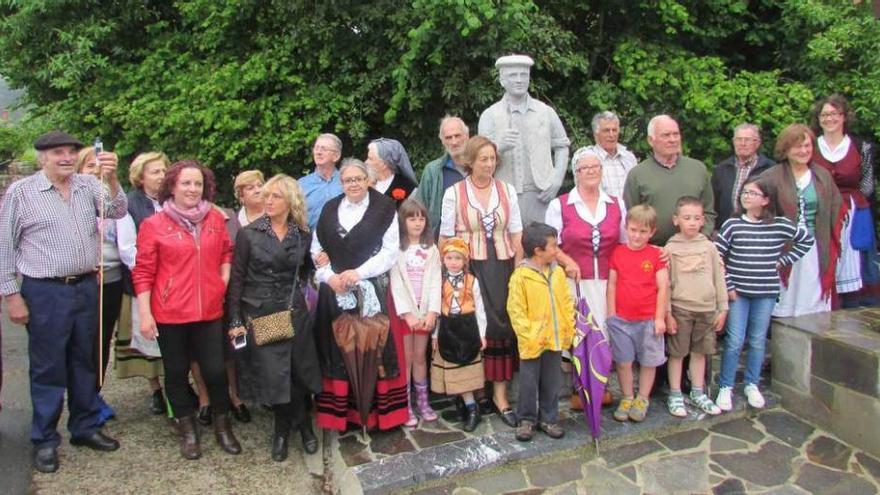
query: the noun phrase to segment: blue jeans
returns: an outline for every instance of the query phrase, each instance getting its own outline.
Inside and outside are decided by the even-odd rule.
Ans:
[[[746,384],[758,384],[765,353],[767,332],[769,327],[772,312],[777,299],[773,297],[750,297],[737,294],[736,300],[730,302],[728,315],[726,323],[726,334],[721,363],[720,383],[721,387],[733,387],[740,354],[747,335],[748,339],[748,348],[744,378]]]

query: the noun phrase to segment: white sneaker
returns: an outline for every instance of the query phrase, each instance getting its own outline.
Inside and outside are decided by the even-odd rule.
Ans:
[[[751,407],[759,409],[765,407],[765,400],[758,388],[756,384],[749,384],[745,386],[744,392],[747,398],[748,403]]]
[[[725,387],[720,387],[715,403],[721,410],[726,412],[731,411],[733,407],[732,400],[732,388],[724,386]]]

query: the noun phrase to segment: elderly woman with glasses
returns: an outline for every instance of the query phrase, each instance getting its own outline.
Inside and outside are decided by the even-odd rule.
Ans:
[[[417,181],[406,150],[398,140],[380,138],[371,142],[368,146],[368,153],[366,163],[374,175],[375,182],[374,189],[394,200],[398,209],[401,203],[410,196],[417,186]]]
[[[407,393],[402,336],[388,332],[387,341],[382,349],[380,366],[384,371],[375,382],[373,404],[365,420],[355,408],[350,408],[356,394],[365,392],[355,390],[334,335],[334,323],[344,312],[355,313],[360,306],[371,307],[385,314],[390,271],[396,260],[399,250],[399,232],[395,202],[369,186],[371,171],[362,161],[350,158],[343,161],[339,173],[344,193],[324,204],[310,249],[318,267],[314,277],[320,285],[315,320],[315,330],[322,370],[322,391],[316,398],[318,426],[324,429],[344,431],[349,422],[368,428],[389,429],[403,424],[408,420]]]
[[[603,328],[605,323],[606,295],[610,256],[615,247],[625,241],[625,227],[626,207],[622,198],[611,196],[605,192],[601,186],[603,175],[602,163],[594,148],[582,147],[574,153],[571,162],[576,187],[549,203],[544,222],[557,229],[560,249],[557,255],[557,262],[566,269],[573,290],[576,283],[581,295],[585,298],[596,321]],[[580,401],[577,394],[572,394],[573,408],[578,408]],[[610,395],[606,392],[606,401],[611,401]]]

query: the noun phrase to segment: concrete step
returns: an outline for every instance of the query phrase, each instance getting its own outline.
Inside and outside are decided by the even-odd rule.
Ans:
[[[524,443],[516,441],[513,429],[507,427],[494,415],[484,417],[484,424],[472,436],[464,434],[455,423],[445,423],[442,419],[433,425],[370,433],[364,438],[361,433],[349,433],[339,438],[340,458],[335,459],[334,476],[338,490],[343,494],[384,494],[408,491],[441,479],[469,474],[507,464],[533,460],[542,457],[570,454],[576,451],[586,459],[596,455],[596,448],[583,414],[578,411],[569,412],[566,399],[560,403],[561,425],[567,430],[564,439],[554,440],[538,432],[532,442]],[[600,451],[623,445],[751,415],[758,412],[748,407],[740,386],[736,391],[733,411],[717,416],[709,416],[688,406],[690,414],[684,418],[675,418],[667,413],[664,395],[652,399],[646,420],[642,423],[618,422],[611,417],[616,404],[602,409],[602,434],[599,440]],[[768,386],[765,393],[767,404],[764,410],[779,407],[779,398],[771,393]]]

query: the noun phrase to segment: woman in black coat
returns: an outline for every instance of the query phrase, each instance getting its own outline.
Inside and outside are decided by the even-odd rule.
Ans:
[[[273,460],[281,462],[287,457],[289,432],[293,426],[300,430],[305,451],[310,454],[317,451],[317,443],[306,408],[309,394],[321,392],[321,375],[304,298],[299,285],[299,276],[307,270],[302,265],[307,263],[311,241],[303,193],[296,181],[287,175],[279,174],[264,184],[265,214],[238,232],[235,245],[235,255],[227,293],[226,308],[230,340],[247,332],[247,343],[258,380],[257,396],[261,403],[271,405],[274,412],[274,431],[271,453]],[[294,338],[257,347],[251,329],[245,329],[246,320],[285,310],[290,307],[291,297]]]

